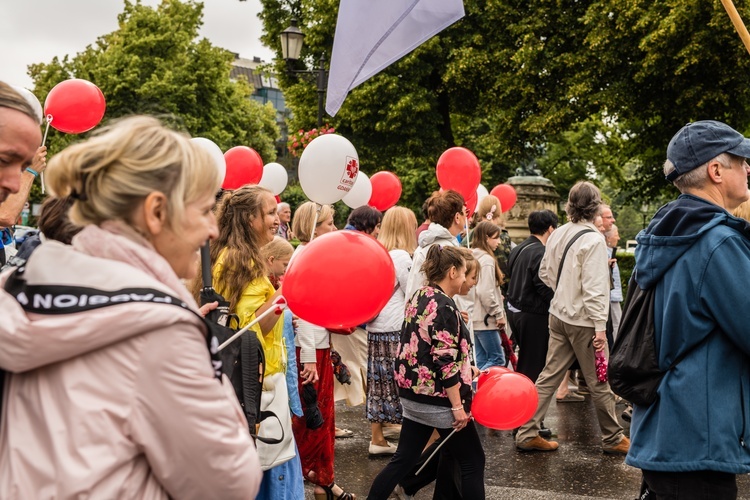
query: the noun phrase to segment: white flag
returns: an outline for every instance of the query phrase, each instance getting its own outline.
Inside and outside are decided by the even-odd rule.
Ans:
[[[326,110],[330,116],[334,116],[342,105],[349,91],[373,76],[464,16],[463,0],[340,0],[338,17],[333,47],[327,93]]]

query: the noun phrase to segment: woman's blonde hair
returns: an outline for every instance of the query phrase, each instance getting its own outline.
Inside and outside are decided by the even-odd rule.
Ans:
[[[746,220],[746,221],[750,222],[750,198],[748,200],[742,203],[736,208],[732,211],[732,215]]]
[[[332,206],[328,205],[318,205],[313,202],[305,202],[297,208],[294,214],[292,225],[292,230],[295,236],[303,243],[309,243],[313,237],[311,232],[314,220],[316,228],[335,214],[334,210]]]
[[[266,263],[271,256],[275,259],[281,259],[290,258],[294,252],[294,248],[286,239],[276,235],[273,240],[261,248],[261,253]]]
[[[210,241],[210,252],[211,262],[215,267],[221,255],[223,260],[219,273],[214,274],[216,288],[230,303],[230,310],[234,310],[242,295],[243,289],[253,281],[267,274],[267,267],[262,253],[259,238],[250,223],[257,217],[263,217],[263,202],[266,196],[273,196],[270,190],[257,185],[246,185],[236,190],[225,192],[217,206],[216,215],[219,233],[217,239]],[[197,289],[193,287],[194,294]]]
[[[459,247],[461,253],[464,258],[466,266],[466,277],[476,270],[477,274],[477,280],[479,277],[480,268],[478,260],[474,257],[473,253],[470,249],[463,247]]]
[[[386,211],[382,221],[378,239],[388,251],[399,249],[407,251],[409,254],[413,254],[417,247],[416,230],[418,225],[416,217],[412,210],[405,207],[395,206]]]
[[[505,216],[503,215],[501,203],[498,198],[493,195],[487,195],[482,198],[477,207],[475,219],[475,224],[478,224],[482,221],[488,220],[489,221],[502,226],[505,222]],[[490,218],[487,218],[489,213]]]
[[[190,141],[188,136],[166,128],[158,119],[144,116],[135,116],[119,120],[101,129],[86,141],[70,146],[52,158],[46,171],[46,181],[52,193],[58,197],[71,196],[75,200],[69,212],[69,219],[77,225],[98,224],[110,220],[120,220],[132,224],[131,218],[138,205],[152,192],[162,192],[167,198],[167,224],[173,228],[190,221],[184,221],[185,206],[210,193],[218,192],[220,184],[219,173],[209,153]]]

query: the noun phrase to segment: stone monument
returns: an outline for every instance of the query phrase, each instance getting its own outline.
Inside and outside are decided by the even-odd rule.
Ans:
[[[556,191],[553,182],[542,176],[535,162],[531,161],[516,169],[516,175],[508,179],[506,183],[513,186],[517,194],[517,201],[510,211],[505,213],[506,221],[506,228],[513,242],[519,243],[529,236],[528,223],[528,216],[532,211],[548,209],[558,214],[558,204],[560,197]]]

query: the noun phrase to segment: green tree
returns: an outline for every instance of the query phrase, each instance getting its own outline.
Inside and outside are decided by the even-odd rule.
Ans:
[[[43,103],[52,87],[64,79],[74,77],[89,80],[101,89],[107,100],[106,120],[132,114],[149,114],[159,116],[171,125],[192,135],[210,138],[224,150],[239,145],[250,146],[260,153],[266,163],[276,160],[275,141],[280,137],[272,104],[262,105],[251,99],[252,89],[245,80],[230,81],[229,76],[233,55],[227,50],[213,46],[207,39],[198,39],[198,31],[202,23],[203,3],[191,0],[164,0],[156,9],[126,0],[123,11],[118,17],[119,29],[97,39],[95,43],[73,57],[55,58],[49,63],[32,64],[28,70],[35,83],[35,93]],[[52,154],[79,138],[57,132],[51,129],[48,144]]]
[[[672,191],[660,172],[668,141],[680,126],[691,120],[710,118],[724,120],[741,130],[750,130],[750,93],[739,76],[750,70],[750,61],[719,2],[692,0],[597,0],[589,3],[575,0],[479,0],[465,3],[466,17],[352,91],[337,116],[329,122],[354,143],[366,173],[386,168],[400,175],[404,188],[403,201],[414,209],[436,186],[434,166],[441,152],[455,144],[474,150],[483,167],[483,183],[489,186],[504,181],[520,163],[538,158],[545,174],[553,178],[563,194],[579,179],[607,180],[615,190],[635,191],[643,199]],[[312,68],[322,53],[330,56],[337,12],[334,0],[263,0],[264,43],[280,51],[278,35],[296,16],[306,34],[303,60]],[[280,61],[276,64],[294,117],[294,128],[311,128],[315,122],[316,98],[314,82],[287,76]],[[624,174],[627,165],[634,166],[632,174]]]

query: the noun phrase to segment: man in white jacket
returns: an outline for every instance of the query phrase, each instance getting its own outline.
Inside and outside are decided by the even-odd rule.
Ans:
[[[448,190],[434,195],[428,209],[428,215],[431,222],[428,228],[419,235],[419,246],[414,253],[413,261],[405,291],[407,302],[417,290],[425,284],[425,276],[421,269],[428,250],[433,244],[459,246],[456,236],[464,230],[466,219],[464,200],[460,194],[452,190]]]
[[[608,259],[605,241],[593,223],[601,203],[599,188],[588,182],[579,182],[571,189],[566,209],[570,222],[560,227],[549,236],[538,274],[544,283],[555,291],[550,307],[550,335],[547,362],[536,383],[539,399],[537,411],[530,421],[520,428],[516,437],[516,447],[521,451],[555,451],[559,443],[546,440],[538,435],[540,425],[555,394],[573,360],[577,359],[590,389],[601,431],[603,452],[626,455],[630,445],[615,415],[615,400],[608,383],[598,383],[595,366],[595,351],[607,353],[606,328],[609,305]]]

